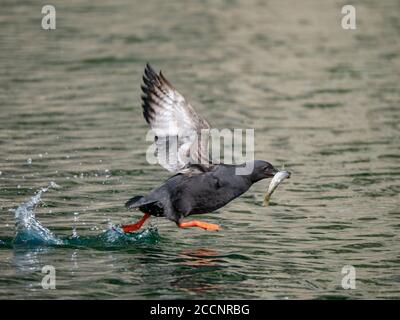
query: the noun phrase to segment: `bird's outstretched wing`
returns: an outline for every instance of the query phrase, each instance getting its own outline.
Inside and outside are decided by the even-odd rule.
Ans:
[[[164,76],[161,71],[158,75],[148,63],[144,71],[142,89],[143,93],[142,98],[143,116],[150,125],[155,135],[156,153],[159,164],[171,172],[180,172],[189,164],[200,164],[207,167],[209,163],[208,143],[210,126],[206,120],[196,113],[192,106],[187,101],[172,85]]]

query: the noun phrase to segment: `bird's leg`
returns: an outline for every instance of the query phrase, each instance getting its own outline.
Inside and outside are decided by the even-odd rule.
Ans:
[[[213,231],[219,231],[220,227],[216,224],[213,224],[197,220],[192,220],[194,221],[183,222],[177,223],[178,227],[182,228],[193,227],[198,227],[206,230]]]
[[[121,227],[125,233],[127,233],[135,231],[140,229],[144,223],[151,215],[147,213],[145,213],[143,217],[140,220],[133,224],[123,225]]]

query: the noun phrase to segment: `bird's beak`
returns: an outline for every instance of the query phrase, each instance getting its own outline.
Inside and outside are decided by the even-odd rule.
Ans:
[[[273,177],[275,174],[279,172],[280,171],[275,168],[274,167],[266,169],[265,174],[266,172],[267,177]]]

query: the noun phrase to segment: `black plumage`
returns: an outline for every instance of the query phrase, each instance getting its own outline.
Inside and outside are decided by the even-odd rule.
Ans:
[[[126,208],[131,209],[136,208],[145,213],[144,217],[135,224],[122,226],[125,232],[138,230],[149,216],[161,216],[175,222],[179,227],[199,227],[210,230],[217,230],[219,226],[199,221],[183,222],[184,218],[190,215],[210,213],[222,207],[248,190],[255,182],[273,176],[278,171],[269,163],[260,159],[247,164],[254,167],[250,174],[244,175],[238,175],[236,169],[246,164],[234,165],[214,164],[210,161],[208,153],[208,138],[210,126],[206,120],[196,113],[194,109],[161,73],[157,74],[148,63],[143,74],[142,97],[143,116],[154,131],[159,163],[169,171],[177,173],[144,196],[135,196],[126,202]],[[178,148],[175,153],[165,146],[165,142],[170,140],[176,138]],[[196,148],[191,148],[194,142],[192,137],[201,132],[207,134],[203,137],[200,144],[197,140]],[[195,149],[194,156],[188,153]],[[168,156],[162,157],[164,153]]]
[[[277,171],[272,165],[264,161],[258,160],[254,162],[254,169],[250,175],[240,175],[234,174],[237,166],[223,164],[215,165],[209,170],[205,172],[192,174],[186,173],[179,173],[171,177],[159,186],[144,196],[137,196],[129,200],[126,204],[127,208],[139,208],[140,211],[156,216],[162,216],[179,224],[186,217],[193,214],[203,214],[212,212],[224,206],[231,201],[247,191],[255,182],[273,176]]]

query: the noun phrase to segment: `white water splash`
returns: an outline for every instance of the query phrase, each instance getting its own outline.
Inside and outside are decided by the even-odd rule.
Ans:
[[[36,244],[40,243],[49,244],[63,244],[62,240],[58,239],[50,230],[42,226],[39,221],[35,219],[35,214],[34,210],[37,205],[41,202],[41,198],[42,194],[46,192],[51,188],[60,188],[55,182],[51,182],[48,187],[40,189],[29,201],[20,205],[14,210],[15,220],[15,233],[14,244]]]
[[[42,194],[53,188],[60,187],[52,181],[49,186],[41,189],[27,202],[20,205],[13,211],[15,215],[15,236],[12,243],[17,246],[45,246],[62,245],[104,247],[124,246],[144,242],[157,242],[159,237],[156,229],[152,228],[133,234],[125,234],[121,228],[113,224],[110,219],[107,219],[108,228],[98,235],[87,237],[79,237],[76,229],[79,218],[79,213],[74,211],[74,221],[72,237],[64,238],[60,238],[53,234],[50,230],[45,227],[36,219],[34,209],[42,202],[41,198]]]
[[[78,238],[77,228],[77,224],[79,220],[79,212],[74,212],[74,217],[73,222],[74,220],[72,231],[72,237],[74,238]]]

